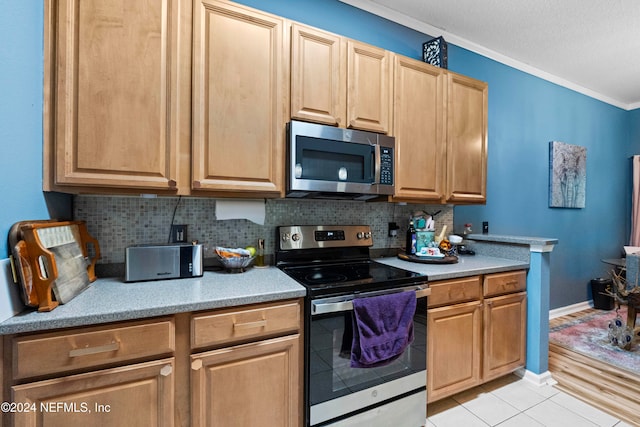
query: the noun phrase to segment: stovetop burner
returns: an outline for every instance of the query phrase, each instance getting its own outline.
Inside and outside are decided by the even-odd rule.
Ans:
[[[369,260],[351,263],[330,264],[307,266],[291,266],[281,268],[284,272],[306,287],[310,296],[322,296],[364,292],[385,288],[401,287],[414,282],[418,279],[425,279],[422,275]]]
[[[317,270],[319,271],[314,271],[306,275],[304,280],[308,283],[318,284],[322,284],[339,282],[343,282],[347,280],[347,276],[329,271],[325,271]]]

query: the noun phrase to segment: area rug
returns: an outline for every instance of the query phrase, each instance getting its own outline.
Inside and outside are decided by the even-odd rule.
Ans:
[[[582,314],[578,313],[567,317],[566,321],[553,325],[550,329],[549,342],[631,372],[640,375],[640,337],[636,336],[630,350],[625,350],[611,344],[608,335],[608,323],[616,318],[616,311],[590,310]],[[626,307],[622,307],[618,312],[622,320],[626,324]]]

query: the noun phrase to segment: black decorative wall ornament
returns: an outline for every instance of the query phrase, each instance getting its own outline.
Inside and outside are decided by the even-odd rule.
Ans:
[[[423,43],[423,61],[432,65],[437,66],[441,68],[447,69],[447,61],[448,57],[447,52],[447,44],[443,37],[441,36]]]

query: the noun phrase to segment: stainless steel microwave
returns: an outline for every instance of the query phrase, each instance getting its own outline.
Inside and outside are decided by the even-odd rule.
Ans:
[[[355,130],[297,121],[292,121],[287,124],[287,197],[368,200],[394,194],[394,159],[395,139],[389,136],[365,131]]]

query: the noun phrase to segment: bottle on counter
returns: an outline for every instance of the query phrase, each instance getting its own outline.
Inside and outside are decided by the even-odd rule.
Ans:
[[[261,267],[265,266],[264,253],[264,247],[265,243],[264,239],[258,239],[258,245],[256,257],[254,265],[258,267]]]
[[[413,222],[412,218],[409,223],[409,226],[407,230],[405,248],[405,253],[408,255],[415,255],[416,251],[416,231]]]
[[[468,235],[473,233],[472,228],[471,229],[472,225],[471,223],[465,223],[464,226],[465,227],[463,231],[463,237],[465,237]]]

